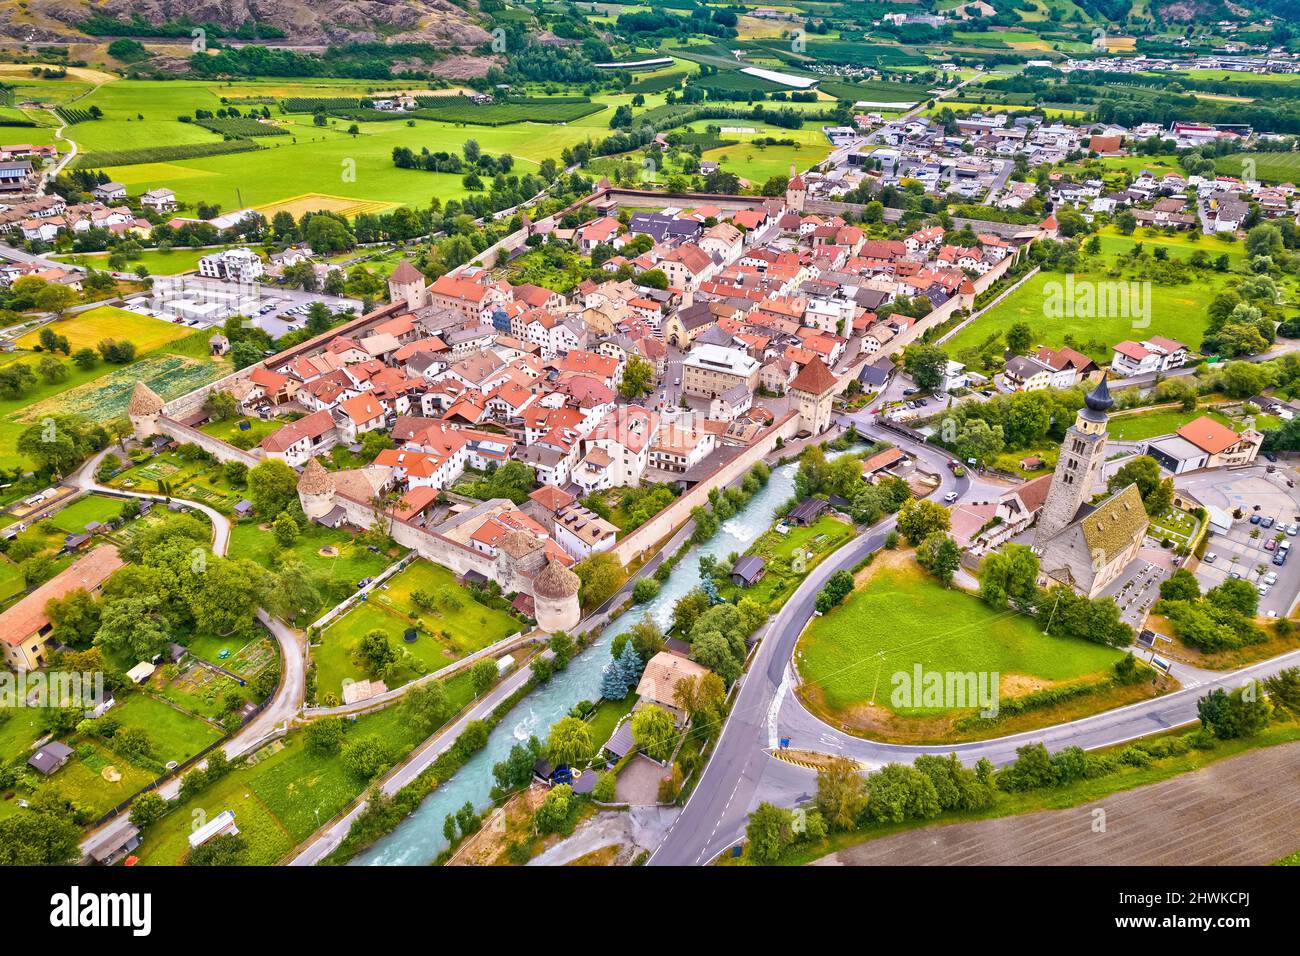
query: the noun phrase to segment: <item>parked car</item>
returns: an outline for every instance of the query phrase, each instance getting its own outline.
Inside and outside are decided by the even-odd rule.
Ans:
[[[1276,573],[1270,571],[1264,576],[1263,581],[1266,584],[1270,586],[1274,585],[1277,581],[1278,577]]]
[[[1261,584],[1257,588],[1258,593],[1261,597],[1266,596],[1269,591],[1269,586]]]
[[[1261,519],[1261,527],[1266,529],[1272,527],[1274,523],[1274,519],[1272,516],[1268,516]]]
[[[1217,553],[1210,552],[1205,555],[1204,560],[1205,563],[1214,563],[1217,559]]]
[[[1272,539],[1268,539],[1264,545],[1264,549],[1268,551],[1272,551],[1276,550],[1277,546],[1277,542]]]
[[[1262,520],[1260,515],[1254,513],[1250,518],[1250,523],[1256,525],[1260,524]]]
[[[1273,462],[1277,462],[1277,457],[1275,453],[1271,452],[1265,452],[1264,456],[1268,461]]]
[[[1288,536],[1296,536],[1300,531],[1300,525],[1293,523],[1287,525],[1285,530]]]
[[[1284,549],[1277,551],[1272,560],[1272,563],[1277,566],[1282,566],[1285,564],[1287,553]]]
[[[357,589],[360,590],[364,589],[373,579],[370,577],[365,577],[359,581],[357,585]]]

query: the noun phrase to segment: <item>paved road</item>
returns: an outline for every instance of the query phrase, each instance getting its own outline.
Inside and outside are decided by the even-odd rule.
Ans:
[[[1292,743],[1243,754],[1190,773],[1070,808],[954,825],[929,827],[872,841],[827,855],[814,865],[851,866],[912,865],[1000,865],[1263,866],[1295,851],[1300,844],[1295,825],[1300,813],[1300,744]]]

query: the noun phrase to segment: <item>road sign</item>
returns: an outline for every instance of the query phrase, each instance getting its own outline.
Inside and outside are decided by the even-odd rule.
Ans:
[[[785,737],[779,738],[779,745],[780,749],[787,749],[790,745],[790,739]]]

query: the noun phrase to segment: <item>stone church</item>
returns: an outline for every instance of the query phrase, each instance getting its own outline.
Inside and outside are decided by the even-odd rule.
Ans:
[[[1109,410],[1114,404],[1104,377],[1088,395],[1062,445],[1047,498],[1039,515],[1033,547],[1040,557],[1040,585],[1066,584],[1091,599],[1101,593],[1138,554],[1150,523],[1136,485],[1130,484],[1096,505],[1090,504],[1094,487],[1100,481],[1105,455]]]

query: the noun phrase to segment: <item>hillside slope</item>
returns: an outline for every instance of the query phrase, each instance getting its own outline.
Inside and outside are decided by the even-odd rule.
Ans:
[[[153,25],[174,24],[180,21],[215,24],[233,29],[251,22],[276,28],[285,34],[276,44],[314,44],[366,40],[421,41],[448,48],[477,46],[490,38],[487,32],[475,22],[473,14],[447,0],[92,0],[31,0],[22,8],[8,4],[0,5],[0,34],[22,40],[66,39],[81,36],[78,25],[95,13],[126,22],[138,17]]]

